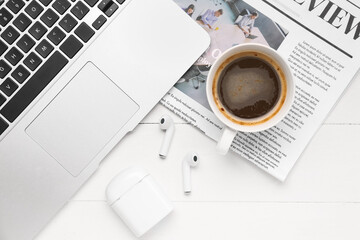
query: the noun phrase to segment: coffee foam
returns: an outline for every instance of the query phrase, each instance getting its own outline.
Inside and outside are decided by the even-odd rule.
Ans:
[[[279,112],[285,101],[287,89],[285,75],[277,62],[270,57],[262,53],[252,51],[248,52],[243,52],[232,56],[225,60],[216,71],[212,88],[212,93],[216,104],[221,113],[228,119],[236,124],[245,125],[256,125],[261,124],[269,120]],[[274,107],[267,113],[257,118],[240,118],[229,112],[220,100],[219,97],[219,79],[224,70],[226,71],[227,66],[238,59],[245,58],[247,57],[258,58],[268,63],[278,75],[281,92],[280,92],[278,100]],[[222,89],[223,96],[227,95],[227,102],[235,105],[240,103],[255,104],[255,102],[265,98],[270,99],[273,92],[273,84],[268,82],[259,80],[262,79],[264,74],[268,74],[268,71],[260,69],[255,72],[252,70],[247,71],[242,69],[233,69],[233,72],[228,80],[228,84],[226,84],[226,88]],[[241,70],[241,78],[238,77]],[[270,96],[263,96],[267,94]]]

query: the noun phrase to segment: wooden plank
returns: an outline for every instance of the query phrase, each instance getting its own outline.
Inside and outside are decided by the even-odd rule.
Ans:
[[[105,200],[104,191],[110,180],[121,170],[130,166],[140,166],[146,168],[159,182],[174,201],[245,201],[268,202],[360,202],[360,192],[357,185],[360,181],[360,150],[357,139],[360,134],[360,125],[326,125],[322,127],[292,171],[285,183],[281,183],[249,162],[232,153],[227,156],[221,156],[215,152],[215,143],[200,132],[195,130],[189,125],[180,124],[176,126],[176,130],[168,158],[163,160],[158,157],[158,153],[164,134],[157,125],[141,125],[132,133],[127,136],[113,151],[102,164],[100,168],[75,197],[76,200]],[[184,196],[182,189],[182,180],[181,165],[183,156],[190,151],[198,151],[201,161],[197,169],[192,169],[193,185],[193,192],[191,196]]]
[[[317,240],[321,239],[332,240],[344,239],[349,240],[358,240],[360,236],[360,222],[357,218],[360,214],[360,204],[326,203],[250,203],[228,202],[192,202],[188,203],[176,202],[174,212],[141,239],[170,240],[198,239],[215,240],[239,239],[254,240],[272,239],[283,240]],[[38,237],[37,240],[77,240],[81,239],[92,240],[104,239],[108,240],[123,239],[136,239],[120,220],[104,202],[84,202],[72,201],[65,208]]]

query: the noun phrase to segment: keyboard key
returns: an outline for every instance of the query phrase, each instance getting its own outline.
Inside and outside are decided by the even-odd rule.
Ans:
[[[85,0],[86,3],[91,7],[92,7],[100,0]]]
[[[43,39],[38,45],[35,49],[43,58],[46,58],[54,49],[54,48],[47,40]]]
[[[4,27],[5,26],[10,22],[13,17],[13,16],[7,9],[3,8],[1,8],[0,11],[0,25]]]
[[[49,27],[52,27],[59,18],[59,17],[53,10],[49,8],[41,17],[40,19]]]
[[[25,56],[15,47],[14,47],[10,49],[5,56],[6,59],[14,66]]]
[[[31,52],[24,60],[24,64],[31,70],[33,71],[40,65],[42,61],[40,57],[38,56],[33,52]]]
[[[109,17],[111,17],[114,13],[119,7],[116,3],[113,3],[108,9],[107,11],[106,9],[105,15]]]
[[[65,31],[69,33],[77,24],[78,23],[70,14],[66,14],[63,19],[59,22],[59,24]]]
[[[89,41],[91,37],[95,34],[95,31],[84,22],[82,22],[79,26],[74,32],[81,40],[85,42],[85,43]]]
[[[0,42],[0,57],[8,48],[8,47],[1,39]]]
[[[0,86],[0,90],[8,96],[10,96],[15,92],[18,87],[16,83],[10,78],[7,78]]]
[[[71,10],[71,11],[79,20],[83,19],[83,17],[89,12],[89,8],[83,3],[84,2],[78,1],[75,5]]]
[[[113,2],[110,0],[102,0],[98,6],[99,9],[104,12],[108,9],[106,8],[109,8]]]
[[[1,36],[8,44],[12,44],[19,36],[20,35],[12,26],[8,26],[3,32],[1,35]]]
[[[37,18],[44,9],[36,0],[33,0],[25,9],[25,10],[33,19]]]
[[[8,121],[13,122],[40,93],[55,77],[64,67],[68,62],[68,61],[60,52],[56,51],[35,73],[23,86],[9,101],[0,111],[0,112]]]
[[[29,30],[29,32],[35,39],[39,40],[47,31],[46,27],[44,25],[37,21]]]
[[[0,106],[4,104],[5,103],[6,99],[1,93],[0,95]]]
[[[52,29],[54,30],[51,30],[47,36],[51,41],[52,42],[56,45],[57,45],[64,39],[66,35],[65,34],[61,29],[56,26]]]
[[[16,14],[23,8],[25,4],[24,1],[20,0],[9,0],[6,5],[14,14]]]
[[[0,60],[0,78],[3,79],[11,70],[11,68],[4,60]]]
[[[29,19],[24,13],[20,13],[18,17],[13,21],[13,24],[22,32],[26,30],[27,28],[31,23],[30,17]]]
[[[52,5],[52,6],[58,13],[62,15],[63,14],[64,14],[67,9],[71,6],[71,3],[66,0],[56,0]]]
[[[118,8],[119,8],[117,4],[115,3],[114,3],[106,10],[105,15],[108,15],[106,16],[111,17]]]
[[[124,0],[117,0],[117,2],[121,5],[126,1]]]
[[[22,83],[29,77],[30,73],[23,65],[19,65],[12,73],[11,75],[18,83]]]
[[[0,120],[0,135],[5,132],[5,131],[8,127],[9,126],[1,117]],[[0,98],[0,106],[1,104],[1,96]]]
[[[92,26],[97,30],[101,28],[107,20],[105,16],[101,15],[92,23]]]
[[[48,6],[52,1],[53,0],[40,0],[40,1],[44,6]]]
[[[29,35],[25,34],[19,39],[18,43],[17,41],[17,46],[25,53],[27,53],[35,44],[35,42]]]
[[[70,59],[74,57],[79,50],[83,47],[83,45],[75,36],[71,35],[64,41],[64,43],[60,46],[60,50],[64,52]]]

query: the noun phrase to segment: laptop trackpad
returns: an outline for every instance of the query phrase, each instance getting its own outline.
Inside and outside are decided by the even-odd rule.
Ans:
[[[92,63],[88,62],[73,78],[53,100],[26,129],[27,134],[74,176],[78,176],[81,172],[102,149],[128,121],[140,107],[130,98]]]

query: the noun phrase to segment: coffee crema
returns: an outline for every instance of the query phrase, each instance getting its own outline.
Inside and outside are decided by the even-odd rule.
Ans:
[[[216,104],[221,113],[227,118],[233,122],[243,125],[255,125],[263,123],[272,118],[280,109],[285,101],[287,88],[285,76],[282,70],[276,62],[268,56],[258,52],[252,51],[250,52],[244,52],[231,56],[222,63],[215,74],[212,89],[213,96]]]

